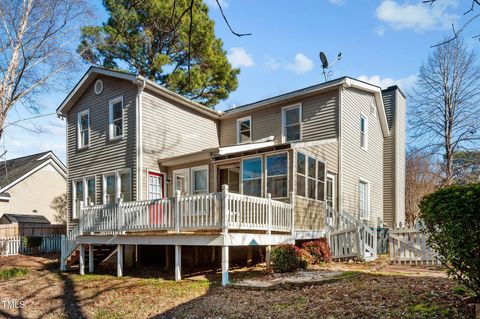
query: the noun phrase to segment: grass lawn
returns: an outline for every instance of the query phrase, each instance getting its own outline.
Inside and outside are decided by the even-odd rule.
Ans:
[[[219,275],[198,276],[178,282],[159,278],[161,272],[146,272],[130,277],[117,278],[111,275],[99,274],[80,276],[74,273],[59,273],[53,257],[12,256],[0,258],[0,273],[15,274],[0,278],[0,300],[25,301],[25,307],[21,309],[6,308],[0,302],[0,317],[41,318],[256,318],[472,318],[474,312],[461,301],[466,292],[453,281],[445,277],[442,271],[408,266],[390,266],[385,263],[362,264],[334,263],[327,267],[348,271],[340,280],[320,286],[309,286],[296,290],[262,291],[248,291],[221,287]],[[252,276],[252,272],[247,271],[233,276]],[[18,270],[9,270],[15,266]]]

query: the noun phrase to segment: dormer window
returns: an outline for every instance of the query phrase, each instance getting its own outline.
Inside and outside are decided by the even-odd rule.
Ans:
[[[237,120],[237,142],[238,144],[247,143],[251,142],[252,135],[251,134],[251,116],[243,118]]]
[[[109,133],[110,139],[114,139],[123,138],[123,98],[122,96],[109,101]]]
[[[88,109],[78,113],[78,127],[77,125],[78,131],[78,149],[87,148],[89,145],[90,137],[89,139],[90,128],[90,124],[89,111]]]
[[[283,142],[290,142],[297,141],[301,140],[301,127],[302,115],[301,104],[292,106],[286,107],[282,109],[282,136]]]

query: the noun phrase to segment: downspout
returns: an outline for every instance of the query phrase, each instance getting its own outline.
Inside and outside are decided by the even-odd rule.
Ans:
[[[137,195],[136,200],[138,201],[143,199],[143,137],[142,122],[142,94],[145,88],[146,84],[146,79],[137,79],[138,90],[136,98],[136,151],[137,171]]]
[[[342,171],[343,154],[342,145],[342,100],[343,90],[344,86],[342,84],[339,88],[338,114],[338,162],[337,160],[338,168],[337,194],[338,206],[338,211],[342,211],[343,192],[342,183],[343,176]]]

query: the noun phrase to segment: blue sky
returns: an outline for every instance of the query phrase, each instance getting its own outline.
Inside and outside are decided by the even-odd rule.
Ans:
[[[216,35],[222,39],[230,61],[241,70],[238,89],[216,107],[221,110],[251,102],[314,84],[324,82],[318,54],[323,50],[332,61],[340,51],[343,55],[342,60],[333,66],[333,78],[348,75],[385,87],[396,83],[406,92],[413,86],[419,67],[431,51],[431,46],[450,34],[452,22],[459,28],[466,19],[462,14],[467,10],[468,2],[458,0],[441,0],[434,6],[423,4],[421,0],[386,0],[382,1],[364,0],[299,0],[294,2],[285,0],[270,1],[236,0],[221,0],[224,10],[233,28],[239,32],[252,32],[251,36],[239,38],[230,33],[222,18],[214,0],[205,0],[210,8],[210,15],[215,21]],[[1,146],[7,149],[7,159],[50,149],[54,151],[65,161],[65,123],[53,115],[36,120],[22,123],[25,128],[9,127]],[[40,113],[53,113],[68,91],[52,91],[40,97],[44,106]],[[96,23],[104,22],[107,16],[100,1],[91,1],[96,17]],[[473,48],[478,45],[470,38],[476,30],[472,26],[464,35]],[[25,116],[25,111],[12,114],[7,121],[12,121]],[[89,66],[84,65],[78,75],[78,80]],[[42,133],[31,132],[32,128]]]

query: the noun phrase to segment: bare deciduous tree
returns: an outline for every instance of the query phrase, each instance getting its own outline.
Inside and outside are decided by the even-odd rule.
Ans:
[[[31,111],[39,111],[39,105],[35,99],[36,94],[48,89],[55,79],[64,82],[60,75],[67,75],[74,67],[78,58],[73,45],[76,39],[75,33],[79,31],[79,26],[88,15],[88,3],[84,0],[0,0],[0,138],[2,137],[6,117],[10,110],[19,103]]]
[[[420,213],[419,204],[423,197],[433,192],[438,187],[439,183],[438,175],[435,171],[431,156],[430,156],[424,152],[416,150],[412,150],[407,153],[406,164],[406,204],[405,208],[406,218],[406,223],[412,227],[416,222]]]
[[[432,155],[437,156],[441,164],[442,184],[447,185],[452,183],[455,175],[453,165],[454,153],[463,150],[474,149],[480,139],[480,87],[480,69],[476,63],[476,56],[473,51],[469,51],[461,38],[458,38],[435,48],[433,53],[420,69],[416,85],[411,96],[411,105],[409,119],[412,129],[412,136],[414,140]]]

